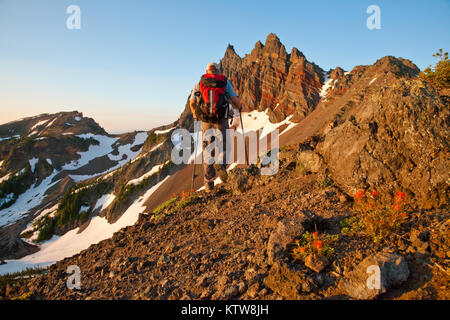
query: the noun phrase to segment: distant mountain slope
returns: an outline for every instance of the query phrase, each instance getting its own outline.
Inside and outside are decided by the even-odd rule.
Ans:
[[[53,207],[58,200],[76,183],[113,170],[120,168],[139,154],[148,136],[147,132],[137,132],[120,135],[110,135],[92,119],[84,117],[81,113],[75,111],[52,114],[45,114],[8,123],[0,126],[0,257],[18,257],[34,249],[17,238],[27,224],[39,217],[42,223],[44,216],[40,216],[40,212],[46,208]],[[69,224],[62,229],[66,230],[71,224]]]

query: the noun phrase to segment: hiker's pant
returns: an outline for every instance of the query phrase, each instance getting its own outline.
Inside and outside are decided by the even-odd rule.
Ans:
[[[214,180],[216,173],[214,166],[215,161],[213,161],[214,159],[218,162],[225,168],[226,166],[226,139],[227,129],[229,128],[227,119],[223,119],[218,123],[212,123],[202,122],[202,131],[203,139],[202,143],[203,153],[203,160],[204,182],[206,190],[212,190],[214,187]],[[213,130],[207,130],[214,128],[221,132],[222,139],[221,140],[212,135]],[[216,144],[223,146],[218,149],[219,152],[216,158],[215,154],[215,149],[209,152]],[[206,149],[208,146],[208,152]]]

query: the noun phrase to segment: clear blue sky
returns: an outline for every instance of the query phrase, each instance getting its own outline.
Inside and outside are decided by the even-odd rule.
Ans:
[[[50,113],[67,110],[78,110],[95,119],[111,133],[151,128],[176,120],[183,109],[189,92],[204,70],[206,64],[211,61],[220,61],[229,42],[241,56],[250,52],[257,40],[263,41],[270,32],[276,33],[289,51],[295,46],[310,59],[326,70],[339,66],[349,70],[357,65],[374,63],[380,57],[391,55],[410,59],[422,69],[435,62],[431,55],[441,48],[448,51],[450,42],[450,0],[422,1],[381,1],[377,0],[333,1],[172,1],[40,0],[32,1],[18,0],[0,0],[0,123],[46,112]],[[68,15],[65,10],[72,3],[81,8],[81,30],[70,30],[65,26]],[[377,4],[381,10],[381,30],[370,30],[366,28],[367,6]]]

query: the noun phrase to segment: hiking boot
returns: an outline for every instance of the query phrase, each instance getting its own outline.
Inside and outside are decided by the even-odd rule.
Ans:
[[[221,164],[214,164],[214,168],[219,176],[223,183],[226,183],[228,178],[228,173],[227,173],[225,165]]]

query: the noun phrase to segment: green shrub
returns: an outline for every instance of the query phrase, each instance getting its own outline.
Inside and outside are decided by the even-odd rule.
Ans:
[[[409,215],[405,212],[410,209],[406,199],[406,193],[399,191],[395,193],[393,204],[388,204],[383,201],[380,195],[377,191],[367,192],[360,190],[354,195],[353,216],[344,219],[340,222],[342,235],[361,235],[371,237],[376,244],[391,234],[398,232],[402,224],[408,220]]]
[[[83,222],[86,221],[87,221],[90,215],[90,212],[88,211],[84,211],[80,214],[79,221]]]
[[[438,88],[450,88],[450,62],[448,59],[448,52],[444,53],[442,49],[440,49],[436,54],[432,55],[440,60],[436,64],[433,68],[431,65],[422,72],[418,75],[424,80],[430,83]]]
[[[153,214],[158,214],[175,202],[178,199],[174,198],[172,198],[167,201],[161,204],[155,209],[153,210]]]
[[[56,225],[54,218],[46,217],[43,221],[43,222],[40,228],[39,227],[39,232],[36,241],[37,242],[39,243],[45,241],[50,240],[54,234]]]

